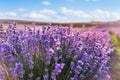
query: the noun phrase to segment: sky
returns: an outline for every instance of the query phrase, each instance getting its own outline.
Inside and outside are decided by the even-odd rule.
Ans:
[[[107,21],[120,20],[120,0],[0,0],[0,19],[10,19],[27,20],[35,21],[50,22],[81,22],[98,21]]]

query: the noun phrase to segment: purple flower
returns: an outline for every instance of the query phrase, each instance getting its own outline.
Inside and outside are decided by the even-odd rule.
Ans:
[[[75,76],[69,79],[71,80],[78,80],[78,76],[76,75],[73,75]]]
[[[4,44],[4,42],[0,47],[1,50],[0,51],[1,54],[0,54],[8,63],[8,65],[14,64],[13,63],[15,59],[14,55],[13,57],[14,54],[13,53],[14,51],[12,45],[11,45],[7,43]]]
[[[48,51],[49,56],[50,55],[53,55],[54,53],[54,51],[51,47]]]
[[[63,63],[61,64],[56,64],[55,68],[56,74],[62,73],[61,72],[65,64]]]
[[[71,62],[70,67],[72,70],[75,66],[74,62]]]
[[[36,80],[40,80],[40,77],[37,77]]]
[[[30,75],[29,73],[29,78],[32,78],[33,76],[32,72]]]
[[[5,74],[1,69],[0,72],[0,80],[6,80]]]
[[[83,65],[85,64],[80,60],[78,60],[78,64]]]
[[[48,77],[48,75],[44,75],[44,80],[49,80]]]
[[[54,70],[51,75],[52,80],[56,80],[56,74]]]
[[[109,80],[111,78],[110,75],[106,75],[106,79]]]
[[[24,74],[23,65],[24,64],[22,64],[19,62],[15,64],[15,68],[13,70],[13,74],[14,78],[18,78],[16,77],[22,78]]]

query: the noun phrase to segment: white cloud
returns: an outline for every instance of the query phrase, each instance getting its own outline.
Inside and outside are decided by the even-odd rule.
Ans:
[[[70,9],[68,8],[62,7],[61,10],[61,14],[62,12],[63,16],[67,17],[68,20],[67,21],[75,22],[78,21],[76,22],[83,21],[89,21],[94,20],[101,21],[105,21],[116,20],[120,19],[120,15],[119,14],[120,12],[118,11],[111,11],[113,12],[106,10],[98,9],[91,11],[77,10]]]
[[[109,11],[100,9],[97,9],[93,11],[88,13],[90,14],[89,15],[91,16],[90,20],[95,19],[93,20],[98,20],[102,21],[103,19],[103,21],[116,20],[120,19],[120,15],[119,14],[120,12],[118,11],[111,11],[113,12]]]
[[[45,15],[40,13],[41,12],[35,11],[31,11],[33,12],[26,13],[22,16],[24,17],[34,19],[45,19],[45,20],[50,18]]]
[[[17,15],[17,13],[15,12],[1,12],[0,15],[0,17],[16,17]]]
[[[28,11],[24,8],[18,8],[17,10],[20,12]]]
[[[5,13],[5,14],[12,17],[16,17],[17,15],[17,13],[13,12],[9,12]]]
[[[92,10],[87,11],[75,9],[65,8],[67,7],[61,7],[63,8],[58,8],[58,10],[46,9],[37,10],[29,11],[28,10],[26,11],[21,12],[17,11],[16,11],[0,12],[0,18],[3,19],[1,18],[12,19],[10,18],[19,19],[34,20],[40,21],[53,22],[77,22],[84,21],[88,21],[95,20],[100,21],[104,20],[102,21],[116,20],[120,19],[119,11],[111,11],[113,12],[109,11],[100,9],[98,9],[91,11]]]
[[[111,17],[116,19],[120,19],[120,12],[112,12],[111,15]]]
[[[0,12],[0,19],[20,19],[16,17],[18,17],[18,16],[16,12]]]
[[[113,12],[105,11],[105,10],[98,9],[96,10],[90,14],[93,14],[92,16],[93,16],[94,18],[98,18],[98,19],[108,19],[111,18],[111,14]],[[94,13],[94,14],[93,13]]]
[[[65,16],[69,16],[81,18],[88,18],[89,16],[87,13],[81,10],[74,10],[63,7],[62,6],[61,11]]]
[[[46,6],[49,6],[51,3],[48,1],[43,1],[42,4]]]
[[[47,14],[50,15],[48,14],[53,15],[57,14],[57,12],[53,10],[49,9],[44,9],[40,11],[40,12],[44,14]]]
[[[36,10],[28,12],[24,14],[23,15],[24,19],[25,18],[36,20],[47,21],[52,21],[50,20],[54,21],[55,20],[57,15],[58,15],[56,11],[49,9],[43,9],[41,10]]]

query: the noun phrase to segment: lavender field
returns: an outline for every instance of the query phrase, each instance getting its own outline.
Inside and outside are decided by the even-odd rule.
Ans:
[[[102,28],[104,27],[98,28],[91,28],[93,29],[81,28],[76,29],[72,26],[74,25],[64,26],[52,26],[51,24],[45,25],[43,25],[39,27],[34,24],[30,26],[24,26],[22,29],[18,27],[16,22],[13,22],[8,24],[6,30],[2,24],[0,27],[0,76],[0,80],[119,80],[120,70],[119,65],[120,67],[120,53],[120,47],[119,36],[114,27],[112,28]],[[118,27],[117,31],[120,28]]]

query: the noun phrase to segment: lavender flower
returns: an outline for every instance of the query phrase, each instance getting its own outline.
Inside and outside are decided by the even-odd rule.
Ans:
[[[0,79],[2,80],[6,80],[5,74],[1,69],[0,71]]]
[[[61,64],[56,64],[55,68],[56,74],[62,73],[61,72],[65,64],[63,63]]]
[[[54,51],[51,47],[48,51],[49,56],[50,55],[53,55],[54,53]]]
[[[19,63],[17,63],[16,62],[15,67],[13,70],[13,75],[16,80],[18,76],[18,78],[23,78],[24,72],[23,68],[23,64]]]

